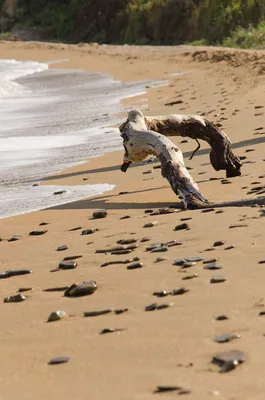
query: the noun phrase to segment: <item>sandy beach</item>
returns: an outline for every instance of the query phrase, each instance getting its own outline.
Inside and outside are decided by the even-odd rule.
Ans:
[[[263,207],[231,207],[209,212],[176,210],[171,214],[150,215],[152,211],[167,207],[174,208],[178,200],[155,163],[132,165],[125,174],[120,171],[124,152],[112,152],[44,179],[42,185],[80,185],[106,183],[116,185],[113,190],[98,196],[28,214],[0,220],[0,272],[16,269],[30,269],[32,274],[1,279],[0,325],[1,351],[0,377],[1,389],[0,399],[56,399],[60,397],[85,399],[92,395],[95,399],[141,400],[159,397],[174,398],[181,395],[188,399],[202,400],[215,398],[237,400],[264,399],[265,383],[263,375],[265,360],[263,348],[265,339],[264,315],[258,315],[265,310],[264,280],[265,276],[264,264],[265,256]],[[196,141],[172,138],[183,152],[185,163],[206,199],[213,202],[255,197],[248,193],[253,187],[265,185],[265,104],[265,56],[264,52],[231,51],[210,49],[132,47],[11,42],[0,42],[0,58],[37,61],[66,60],[53,67],[81,69],[91,72],[105,72],[119,80],[168,79],[168,86],[147,89],[146,95],[124,100],[130,109],[147,102],[146,115],[162,115],[174,113],[203,115],[212,121],[222,123],[222,128],[232,141],[235,154],[243,158],[242,176],[231,178],[224,185],[225,171],[215,172],[209,161],[209,146],[205,143],[191,161],[189,156],[196,146]],[[220,368],[212,363],[214,355],[229,350],[239,350],[245,353],[245,361],[229,372],[220,374]],[[48,292],[43,289],[71,286],[85,281],[97,281],[98,288],[92,295],[77,298],[65,297],[63,291]],[[100,249],[110,249],[123,239],[137,239],[138,246],[127,254],[95,253]],[[77,269],[53,271],[64,257],[79,256]],[[156,243],[167,243],[174,240],[183,242],[162,253],[152,253],[145,248]],[[128,263],[100,267],[104,262],[123,260],[139,258],[143,268],[127,269]],[[20,288],[33,288],[23,293],[27,299],[20,303],[4,303],[5,298],[16,294]],[[175,259],[199,256],[202,260],[185,268],[174,265]],[[111,309],[129,309],[119,314],[114,312],[92,317],[84,317],[84,312]],[[55,310],[64,310],[68,315],[60,321],[47,322],[49,315]],[[49,360],[60,356],[70,357],[69,363],[49,366]],[[238,337],[226,343],[218,343],[216,336],[235,333]],[[152,293],[182,288],[187,289],[159,298]],[[108,213],[105,219],[93,219],[95,209],[106,209]],[[207,270],[203,261],[214,259],[221,269]],[[155,393],[157,386],[182,387],[174,391]],[[169,307],[148,311],[144,310],[153,303]],[[186,221],[191,229],[175,231],[175,227]],[[48,230],[42,236],[29,236],[34,230]],[[222,275],[221,283],[211,283],[211,278]],[[117,329],[121,331],[99,334],[103,329]],[[81,235],[84,229],[96,230],[91,235]],[[14,235],[22,235],[18,241],[7,241]],[[55,251],[61,245],[69,246],[66,251]],[[147,229],[143,225],[155,221],[156,225]],[[170,106],[166,104],[180,99],[182,103]],[[219,315],[225,315],[227,319],[217,320]],[[213,246],[217,241],[223,241],[220,246]],[[140,241],[147,236],[149,241]],[[241,226],[231,228],[234,223]],[[159,256],[165,260],[157,262]]]

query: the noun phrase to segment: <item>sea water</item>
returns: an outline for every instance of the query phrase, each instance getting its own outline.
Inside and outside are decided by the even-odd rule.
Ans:
[[[53,194],[59,188],[50,185],[40,186],[33,185],[48,175],[56,173],[74,165],[85,162],[89,159],[110,151],[121,149],[122,145],[119,130],[110,126],[119,123],[118,114],[126,108],[119,102],[124,98],[145,93],[146,87],[164,85],[167,81],[147,81],[123,83],[105,74],[97,73],[90,73],[80,70],[50,68],[56,61],[48,63],[41,63],[30,61],[0,60],[0,218],[24,213],[96,195],[112,189],[113,185],[107,183],[95,185],[86,185],[63,187],[59,187],[68,191],[63,194],[57,196]]]

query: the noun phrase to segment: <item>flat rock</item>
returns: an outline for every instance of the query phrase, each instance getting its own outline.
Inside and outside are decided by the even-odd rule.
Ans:
[[[124,328],[106,328],[100,331],[101,336],[103,334],[118,332],[121,332],[125,330]]]
[[[156,263],[168,260],[170,259],[167,257],[157,257],[155,261]]]
[[[228,320],[228,317],[227,316],[222,314],[222,315],[215,316],[217,317],[215,318],[217,322],[218,321]]]
[[[100,310],[94,311],[84,312],[84,317],[92,317],[108,314],[113,312],[113,309],[103,309],[105,310]]]
[[[106,218],[107,214],[107,211],[104,209],[97,209],[99,210],[95,210],[93,213],[93,218],[95,219]]]
[[[174,296],[179,295],[185,294],[185,293],[189,292],[189,289],[183,288],[184,287],[177,289],[173,289],[171,294]]]
[[[62,356],[54,358],[49,361],[49,365],[55,365],[60,364],[67,363],[71,360],[70,359],[68,356]]]
[[[168,247],[166,246],[161,246],[159,247],[153,248],[151,251],[151,253],[163,252],[167,252],[168,251]]]
[[[59,265],[59,269],[64,270],[74,269],[77,268],[78,265],[76,261],[72,260],[68,260],[70,261],[61,261]]]
[[[73,256],[68,256],[64,257],[63,261],[69,261],[78,259],[84,257],[81,255],[77,255]]]
[[[225,334],[219,335],[214,338],[215,342],[220,343],[226,343],[231,341],[235,339],[239,339],[241,336],[237,334],[227,333]]]
[[[144,242],[150,241],[151,239],[151,237],[144,237],[139,241],[143,243]]]
[[[66,315],[67,315],[65,311],[61,310],[57,310],[57,311],[52,312],[48,318],[47,322],[51,322],[60,320],[66,317]]]
[[[225,363],[232,362],[236,362],[240,364],[241,363],[245,362],[245,354],[243,351],[237,350],[230,350],[222,352],[221,352],[214,355],[212,359],[212,363],[214,363],[222,367]]]
[[[7,270],[6,272],[2,273],[0,273],[0,279],[3,279],[12,277],[22,275],[30,274],[33,272],[30,270]]]
[[[59,292],[63,291],[65,292],[68,288],[69,290],[69,286],[63,286],[59,287],[55,287],[44,289],[43,290],[43,291],[48,292]]]
[[[214,247],[218,247],[224,245],[225,243],[225,241],[221,240],[219,241],[215,241],[213,245]]]
[[[69,297],[79,297],[92,294],[96,291],[97,287],[97,283],[94,281],[89,281],[85,282],[82,282],[84,283],[78,285],[76,284],[71,285],[66,291],[65,290],[64,296]]]
[[[82,231],[81,234],[82,236],[87,235],[89,235],[94,233],[99,230],[97,229],[86,229]]]
[[[210,281],[211,284],[212,282],[212,284],[225,282],[227,280],[224,276],[220,275],[215,275],[217,276],[213,276]]]
[[[34,236],[38,236],[43,235],[49,231],[45,230],[33,230],[35,231],[31,231],[29,234],[29,235]]]
[[[18,294],[13,296],[7,297],[4,299],[4,303],[8,303],[21,302],[26,300],[26,297],[22,294]]]
[[[190,230],[190,228],[189,224],[185,223],[181,223],[183,224],[180,224],[176,226],[175,226],[174,230],[176,231],[185,230]]]
[[[134,263],[127,266],[128,271],[129,270],[138,269],[143,267],[143,264],[140,262],[136,262],[138,263]]]
[[[30,287],[22,287],[24,288],[19,288],[17,292],[20,293],[26,292],[29,291],[34,291],[34,288]]]
[[[117,244],[126,245],[133,244],[137,242],[137,239],[133,238],[129,238],[127,239],[122,239],[117,241]]]
[[[68,249],[68,246],[67,245],[63,245],[58,247],[57,247],[56,251],[63,251]]]
[[[52,194],[56,195],[60,195],[69,192],[66,190],[59,190],[57,191],[56,191]]]
[[[206,264],[204,267],[204,269],[211,270],[218,270],[223,268],[222,265],[214,263],[208,263],[210,264]]]
[[[146,228],[149,228],[159,225],[159,222],[158,221],[155,221],[147,223],[142,227]]]
[[[12,236],[9,240],[8,238],[8,242],[12,242],[20,240],[20,238],[23,236],[19,235],[16,235]]]

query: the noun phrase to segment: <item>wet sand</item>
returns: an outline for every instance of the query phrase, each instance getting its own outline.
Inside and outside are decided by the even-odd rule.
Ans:
[[[1,279],[2,299],[15,294],[20,287],[33,287],[34,291],[24,293],[27,299],[20,303],[0,303],[0,334],[2,345],[0,373],[2,398],[41,399],[73,398],[148,399],[159,396],[171,398],[179,395],[179,391],[158,394],[153,393],[158,385],[180,386],[188,391],[186,398],[201,400],[214,398],[235,399],[263,399],[265,391],[263,373],[265,362],[263,352],[265,328],[261,312],[265,310],[264,289],[265,270],[260,261],[265,260],[264,221],[260,207],[224,208],[223,213],[176,210],[173,214],[152,216],[144,210],[174,207],[178,200],[153,163],[131,166],[125,175],[120,170],[123,153],[115,152],[92,160],[44,180],[43,184],[70,185],[100,183],[116,184],[115,189],[100,196],[21,216],[0,220],[0,258],[1,272],[10,269],[31,269],[33,274]],[[241,177],[229,178],[230,184],[223,184],[224,172],[215,172],[210,164],[206,144],[190,162],[187,157],[196,146],[194,141],[182,142],[184,138],[173,138],[184,153],[186,163],[205,197],[212,202],[251,197],[246,193],[256,186],[264,185],[265,169],[264,159],[265,119],[264,108],[254,108],[264,105],[265,83],[251,62],[234,67],[228,58],[216,63],[205,60],[199,61],[197,56],[179,54],[173,49],[144,49],[88,46],[84,48],[76,46],[24,43],[0,43],[1,58],[31,59],[38,61],[71,59],[59,67],[80,68],[92,71],[107,72],[122,80],[155,79],[167,78],[170,82],[167,87],[149,89],[144,98],[148,98],[147,116],[173,113],[204,114],[209,119],[223,124],[223,129],[233,142],[236,155],[244,157]],[[247,356],[245,362],[230,372],[222,373],[210,362],[215,354],[230,349],[243,350]],[[92,295],[76,298],[65,297],[62,292],[43,292],[47,288],[65,286],[95,279],[99,287]],[[120,239],[136,238],[139,247],[126,255],[97,254],[95,250],[114,247]],[[184,269],[173,264],[176,259],[199,256],[206,260],[217,258],[222,269],[213,271],[205,269],[202,261]],[[144,267],[128,271],[126,263],[101,268],[103,262],[139,257]],[[76,269],[51,272],[65,256],[81,255]],[[167,252],[151,253],[145,249],[149,244],[173,241],[183,241],[182,245],[169,247]],[[94,317],[83,317],[83,313],[109,308],[129,310],[117,316],[113,313]],[[183,288],[188,289],[185,294],[158,298],[152,294],[157,291]],[[215,343],[215,336],[232,332],[241,336],[228,343]],[[46,323],[51,311],[63,310],[69,315],[60,321]],[[66,364],[54,366],[47,363],[56,356],[68,356],[71,360]],[[108,212],[106,219],[92,219],[93,210],[105,208]],[[152,303],[171,305],[164,310],[144,311]],[[126,100],[128,107],[138,107],[144,100],[140,97]],[[211,277],[222,274],[226,279],[223,283],[210,284]],[[191,230],[174,231],[175,226],[186,221]],[[29,232],[43,228],[48,232],[40,236],[29,236]],[[104,328],[117,328],[125,331],[100,334]],[[80,235],[84,229],[99,229],[91,235]],[[171,107],[165,104],[179,99],[184,102]],[[23,236],[14,242],[6,241],[15,234]],[[229,319],[217,322],[216,317],[224,313]],[[70,249],[60,252],[55,250],[65,243]],[[144,228],[145,223],[158,221],[155,227]],[[247,226],[230,229],[230,224],[243,224]],[[223,246],[213,247],[214,241],[224,241]],[[169,76],[177,72],[185,72],[185,76]],[[156,262],[157,257],[168,257],[164,261]],[[139,242],[146,235],[151,241]],[[70,232],[75,226],[82,229]],[[49,224],[40,227],[42,221]]]

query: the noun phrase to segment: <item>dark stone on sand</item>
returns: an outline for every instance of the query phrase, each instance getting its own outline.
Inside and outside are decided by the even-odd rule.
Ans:
[[[126,245],[132,244],[137,242],[137,239],[133,238],[129,238],[127,239],[122,239],[117,241],[117,244]]]
[[[54,358],[49,361],[49,365],[56,365],[60,364],[67,363],[71,360],[70,359],[68,356],[62,356]]]
[[[225,282],[227,279],[223,276],[219,275],[221,276],[218,275],[217,276],[213,276],[210,281],[210,283],[214,284],[219,283]]]
[[[113,255],[122,255],[129,254],[133,251],[130,249],[125,249],[123,250],[116,250],[111,252],[110,254]]]
[[[130,215],[126,215],[122,217],[121,216],[120,220],[128,219],[132,217]]]
[[[157,305],[157,310],[160,310],[168,308],[172,306],[174,304],[159,304],[161,305]]]
[[[182,245],[184,243],[181,241],[173,240],[171,241],[170,241],[164,244],[168,247],[170,247]]]
[[[102,266],[99,267],[105,267],[110,265],[121,264],[128,264],[134,262],[140,261],[140,258],[138,257],[134,257],[134,258],[123,260],[118,260],[106,262],[100,265]]]
[[[20,288],[18,289],[18,293],[21,293],[29,291],[33,291],[35,289],[31,287],[26,287],[24,288]]]
[[[196,257],[185,257],[185,262],[199,262],[204,260],[204,258],[199,256],[194,256]]]
[[[68,246],[66,245],[61,245],[63,246],[59,246],[56,250],[57,251],[63,251],[68,249]]]
[[[196,265],[196,262],[188,262],[186,261],[181,268],[183,269],[192,267]]]
[[[188,224],[186,223],[182,223],[184,224],[180,224],[176,226],[175,226],[174,230],[176,231],[183,230],[190,230],[190,228]]]
[[[190,280],[198,277],[198,274],[191,274],[193,275],[189,275],[182,278],[182,280]]]
[[[20,235],[16,235],[12,236],[9,240],[8,238],[8,242],[12,242],[17,241],[23,236]]]
[[[259,314],[259,316],[261,316],[265,315],[265,311],[261,311]]]
[[[45,226],[49,224],[46,222],[42,222],[38,225],[41,226]]]
[[[163,252],[167,252],[168,251],[168,247],[166,246],[161,246],[159,247],[153,248],[151,251],[151,253]]]
[[[167,386],[157,386],[156,391],[155,389],[154,393],[162,393],[176,391],[180,391],[181,389],[181,387],[179,386],[171,386],[165,385]]]
[[[235,350],[229,350],[219,353],[215,354],[212,359],[212,363],[217,364],[220,368],[220,372],[225,373],[223,372],[228,372],[235,369],[238,365],[244,362],[245,362],[245,354],[243,351]]]
[[[222,240],[220,241],[215,241],[213,245],[214,247],[218,247],[224,245],[225,243],[226,242]]]
[[[112,312],[114,310],[110,309],[106,309],[104,310],[92,311],[88,312],[84,312],[84,317],[92,317],[108,314]]]
[[[47,322],[54,322],[62,319],[66,317],[66,315],[67,315],[65,311],[62,310],[58,310],[53,312],[49,315]]]
[[[152,239],[149,237],[144,237],[139,241],[143,243],[144,242],[150,241]]]
[[[100,334],[104,334],[117,332],[121,332],[125,330],[124,328],[106,328],[102,330],[101,329]]]
[[[248,227],[248,225],[246,224],[233,224],[229,226],[229,229],[238,228],[244,227]]]
[[[34,183],[32,186],[32,187],[36,187],[40,185],[38,183]]]
[[[215,318],[217,322],[218,321],[228,320],[228,317],[225,315],[219,315]]]
[[[235,248],[235,245],[231,245],[227,247],[223,250],[229,250]]]
[[[97,229],[86,229],[82,231],[81,235],[85,236],[83,235],[89,235],[94,233],[99,230]]]
[[[157,303],[153,303],[150,305],[145,307],[145,311],[153,311],[157,309]]]
[[[260,262],[259,260],[259,264],[265,264],[265,260],[261,260]]]
[[[227,333],[228,334],[224,334],[216,336],[214,340],[216,341],[214,342],[221,343],[226,343],[231,341],[235,339],[239,339],[241,336],[237,334]]]
[[[214,263],[218,260],[217,258],[213,258],[211,259],[205,260],[204,259],[203,264]]]
[[[72,261],[70,260],[68,261],[64,261],[60,262],[59,267],[59,269],[66,270],[73,269],[77,268],[77,264],[78,265],[76,261],[72,260]]]
[[[69,297],[79,297],[93,294],[96,291],[97,287],[97,283],[94,281],[88,281],[78,285],[77,284],[73,284],[65,291],[64,296]]]
[[[128,308],[125,308],[121,309],[115,309],[114,312],[116,315],[119,315],[129,311],[129,309]]]
[[[119,192],[119,195],[124,195],[130,193],[127,191],[123,191]]]
[[[186,218],[181,218],[180,221],[183,221],[192,220],[192,217],[184,217]]]
[[[72,228],[69,230],[70,232],[80,230],[83,228],[80,226],[78,227]]]
[[[189,289],[183,288],[184,287],[177,289],[173,289],[171,294],[174,296],[179,295],[185,294],[185,293],[189,292]]]
[[[171,291],[169,290],[161,290],[163,291],[155,292],[153,294],[154,296],[161,297],[165,297],[171,294]]]
[[[205,264],[204,269],[211,270],[218,270],[224,268],[219,264],[214,263],[210,263],[206,265]]]
[[[12,303],[21,302],[26,300],[26,297],[22,294],[18,294],[13,296],[7,297],[4,299],[4,303]]]
[[[157,257],[155,261],[156,263],[168,260],[170,258],[166,257]]]
[[[63,291],[65,292],[68,288],[69,290],[69,286],[64,286],[60,287],[55,287],[51,288],[43,289],[43,291],[48,292],[59,292]]]
[[[33,272],[30,270],[7,270],[6,272],[2,273],[0,273],[0,279],[10,278],[10,277],[22,275],[30,274]]]
[[[204,209],[200,212],[202,213],[206,213],[215,211],[215,209],[214,208],[210,208],[208,209]]]
[[[127,246],[123,245],[118,245],[118,246],[102,249],[98,249],[94,252],[97,254],[102,254],[111,253],[117,251],[127,250]]]
[[[159,225],[158,221],[152,221],[154,222],[147,223],[142,227],[146,228],[149,228]]]
[[[143,264],[138,262],[139,263],[134,263],[127,266],[128,271],[129,270],[138,269],[143,267]]]
[[[43,235],[49,231],[45,230],[34,230],[36,231],[31,231],[29,234],[29,235],[34,236],[38,236]]]
[[[55,195],[59,195],[69,192],[66,190],[59,190],[53,193]]]
[[[225,212],[222,210],[218,210],[217,209],[216,214],[221,214]]]
[[[73,256],[68,256],[64,257],[63,261],[69,261],[78,259],[84,257],[81,255],[77,255]]]
[[[106,218],[107,214],[107,211],[104,209],[98,209],[100,210],[95,210],[93,213],[93,218],[96,219]]]

